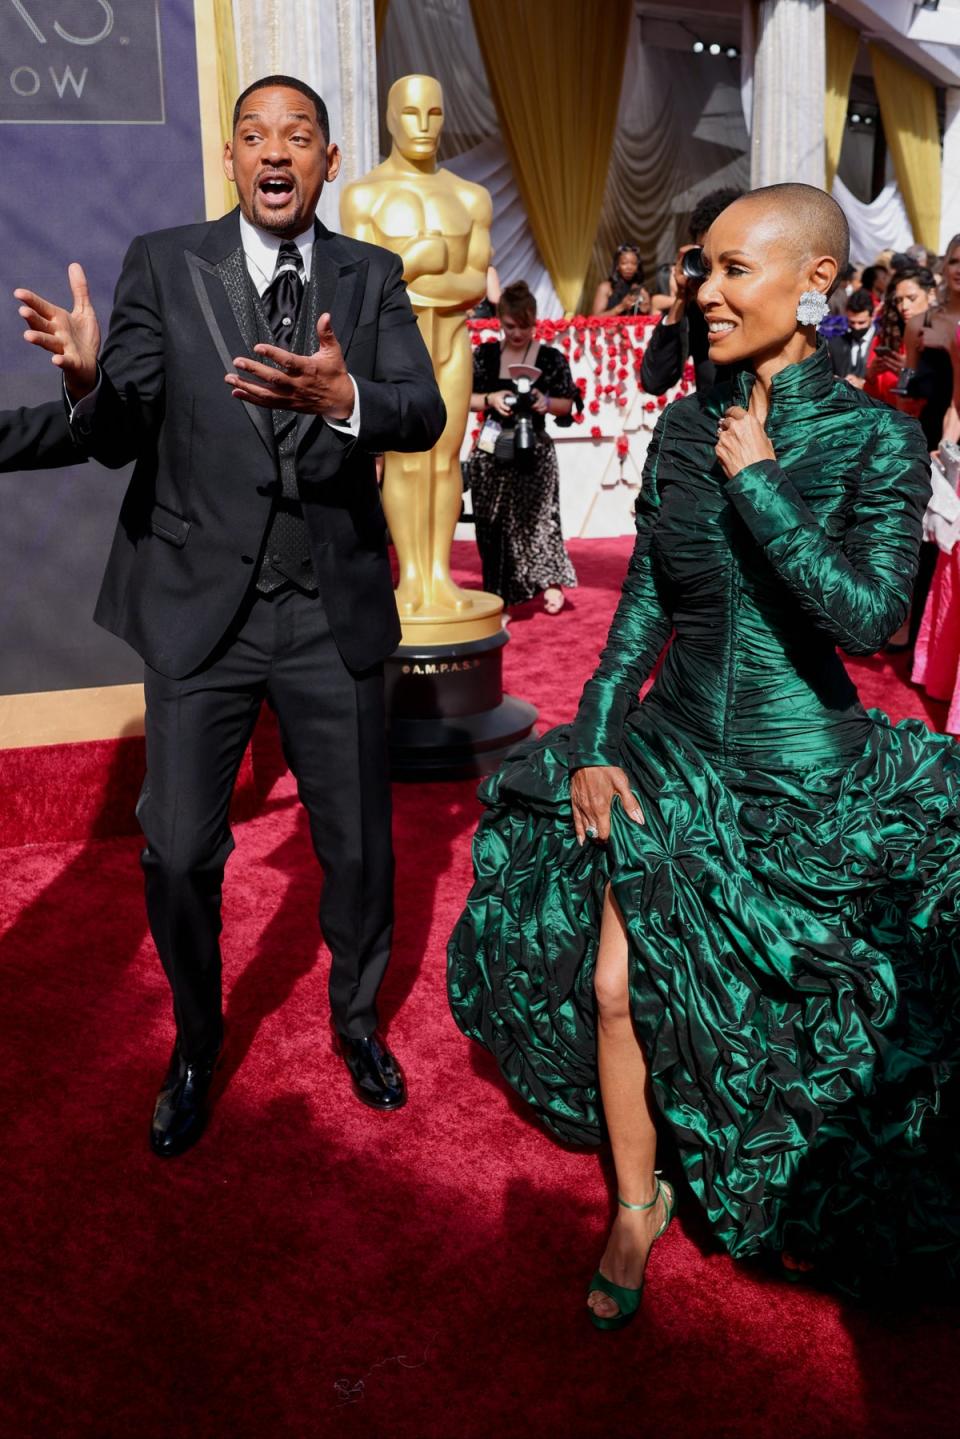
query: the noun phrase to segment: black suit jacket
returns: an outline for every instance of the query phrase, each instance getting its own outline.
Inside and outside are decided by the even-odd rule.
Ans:
[[[667,325],[661,320],[649,333],[641,367],[641,385],[644,390],[655,395],[663,395],[671,386],[680,383],[688,354],[693,361],[697,392],[709,390],[728,375],[725,367],[717,367],[709,357],[707,325],[699,305],[693,300],[687,304],[683,317],[678,323]]]
[[[217,267],[241,246],[238,210],[215,222],[161,231],[135,239],[125,258],[101,362],[102,382],[91,414],[74,418],[75,437],[86,453],[111,468],[136,463],[124,500],[95,613],[96,621],[131,644],[153,668],[175,678],[197,669],[222,640],[254,578],[280,476],[270,411],[235,400],[223,379],[235,356],[249,353]],[[401,261],[387,250],[333,234],[318,224],[312,262],[322,310],[327,309],[359,394],[361,426],[357,440],[310,414],[298,419],[297,475],[317,578],[336,644],[352,669],[367,669],[393,652],[400,638],[373,455],[382,450],[430,450],[444,427],[445,411],[403,284]],[[38,407],[45,452],[35,464],[67,463],[50,457],[67,443],[48,407]]]
[[[872,327],[867,333],[866,342],[863,346],[859,360],[855,363],[851,359],[854,337],[859,342],[862,336],[849,331],[829,339],[827,343],[831,361],[835,375],[843,380],[849,373],[861,378],[865,377],[871,341],[873,337]]]

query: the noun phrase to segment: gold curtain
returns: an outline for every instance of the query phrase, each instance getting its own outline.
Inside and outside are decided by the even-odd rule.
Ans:
[[[851,80],[860,38],[859,32],[844,24],[828,13],[826,17],[825,45],[826,61],[825,148],[826,191],[830,192],[839,162],[846,122]]]
[[[915,240],[936,253],[939,241],[941,194],[941,154],[935,92],[932,83],[876,45],[870,44],[869,50],[886,139]]]
[[[376,47],[379,48],[385,27],[389,5],[389,0],[374,0],[375,14],[375,39]]]
[[[475,29],[510,160],[534,239],[567,314],[574,311],[581,295],[600,214],[618,109],[632,7],[631,0],[516,0],[470,0]]]
[[[218,103],[222,144],[232,137],[232,119],[233,109],[239,90],[237,54],[232,0],[214,0],[214,18],[216,41]],[[236,186],[223,175],[225,211],[232,209],[237,203]]]

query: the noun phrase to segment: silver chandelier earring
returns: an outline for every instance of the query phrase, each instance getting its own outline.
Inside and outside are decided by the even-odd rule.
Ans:
[[[829,311],[829,305],[827,299],[820,291],[808,290],[801,294],[796,311],[796,318],[799,325],[819,325]]]

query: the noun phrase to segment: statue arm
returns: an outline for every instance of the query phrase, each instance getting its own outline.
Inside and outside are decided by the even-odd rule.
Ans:
[[[490,215],[484,215],[475,219],[471,231],[465,268],[462,272],[426,273],[417,278],[416,287],[417,293],[425,298],[438,300],[451,304],[475,304],[486,295],[487,273],[491,252],[490,227]]]

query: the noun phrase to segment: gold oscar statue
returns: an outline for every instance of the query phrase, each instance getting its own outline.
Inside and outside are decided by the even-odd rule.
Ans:
[[[437,150],[444,117],[441,85],[434,77],[411,74],[394,82],[388,95],[387,123],[393,142],[389,157],[364,177],[346,187],[341,200],[341,226],[345,234],[383,246],[401,256],[409,295],[447,410],[447,427],[431,452],[413,454],[387,453],[383,489],[384,508],[401,570],[396,596],[403,629],[403,645],[447,644],[483,638],[498,631],[502,600],[482,591],[466,591],[455,584],[450,573],[451,546],[461,507],[462,484],[459,459],[472,393],[472,355],[465,312],[484,295],[490,257],[491,196],[484,188],[437,167]]]

